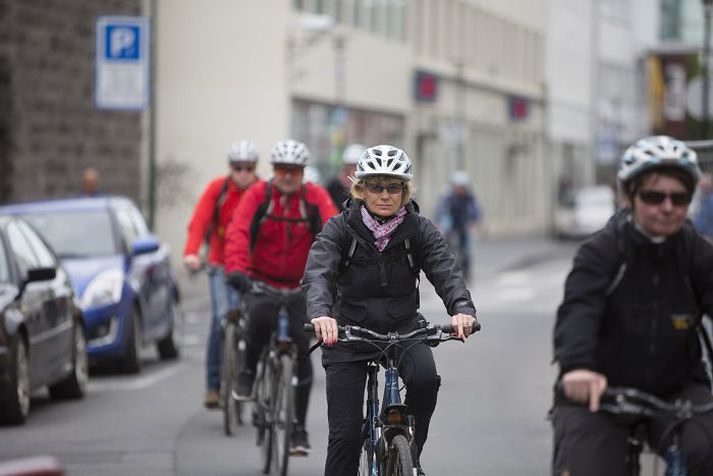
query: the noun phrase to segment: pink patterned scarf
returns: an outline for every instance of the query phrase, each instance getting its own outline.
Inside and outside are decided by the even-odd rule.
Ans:
[[[380,253],[387,245],[394,231],[403,221],[406,214],[406,210],[405,207],[401,207],[395,215],[384,223],[381,223],[367,211],[366,206],[361,206],[361,212],[362,220],[367,228],[372,231],[375,239],[375,244]]]

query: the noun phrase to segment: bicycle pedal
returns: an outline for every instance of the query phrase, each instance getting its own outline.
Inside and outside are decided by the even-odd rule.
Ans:
[[[252,395],[246,396],[242,396],[238,394],[236,390],[233,390],[231,393],[232,398],[236,401],[241,402],[252,402],[254,399]]]
[[[308,456],[310,451],[307,449],[302,447],[299,447],[295,448],[291,448],[289,452],[290,457],[291,456],[298,457],[304,457]]]

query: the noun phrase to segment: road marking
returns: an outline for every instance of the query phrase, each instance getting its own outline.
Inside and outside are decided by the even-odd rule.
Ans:
[[[182,363],[178,363],[167,368],[163,369],[151,374],[129,379],[125,378],[115,378],[98,381],[90,379],[89,386],[89,392],[116,391],[136,390],[149,387],[163,380],[170,378],[178,373],[183,365]]]

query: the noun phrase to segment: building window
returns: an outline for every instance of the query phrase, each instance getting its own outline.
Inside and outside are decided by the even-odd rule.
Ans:
[[[682,4],[681,0],[661,0],[661,14],[660,35],[662,40],[681,40],[682,10]]]

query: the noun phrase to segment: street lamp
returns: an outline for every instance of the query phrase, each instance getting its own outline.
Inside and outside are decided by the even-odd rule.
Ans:
[[[704,11],[704,39],[701,65],[702,67],[702,80],[703,85],[702,98],[702,130],[701,139],[706,139],[709,132],[709,80],[710,41],[711,31],[711,18],[713,11],[713,0],[702,0]]]

